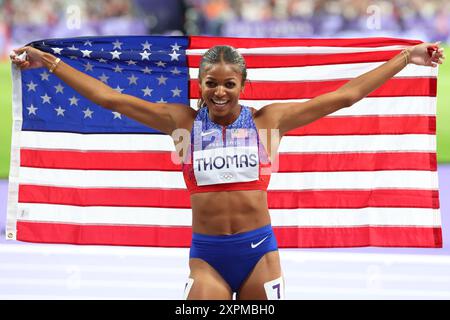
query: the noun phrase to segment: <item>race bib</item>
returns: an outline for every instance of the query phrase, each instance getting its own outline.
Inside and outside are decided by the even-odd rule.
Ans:
[[[230,146],[223,148],[218,148],[194,151],[193,156],[193,162],[192,164],[198,187],[199,186],[228,183],[255,181],[259,179],[259,165],[258,146],[240,146]]]

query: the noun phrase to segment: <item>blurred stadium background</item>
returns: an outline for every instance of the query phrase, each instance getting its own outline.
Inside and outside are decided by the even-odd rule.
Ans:
[[[210,35],[248,37],[336,38],[341,37],[396,37],[441,42],[449,55],[450,33],[450,0],[394,0],[390,1],[366,0],[122,0],[0,0],[0,272],[0,287],[8,288],[8,292],[0,290],[0,297],[97,298],[145,297],[149,299],[180,298],[184,281],[187,275],[187,251],[174,249],[169,253],[158,250],[141,252],[138,248],[102,248],[103,264],[95,265],[89,255],[97,255],[99,251],[81,248],[73,250],[84,256],[85,260],[80,260],[60,246],[43,247],[45,252],[39,256],[26,245],[22,249],[3,246],[8,172],[9,168],[11,132],[11,89],[10,64],[7,57],[11,49],[39,39],[76,36],[152,34],[177,35]],[[450,59],[447,63],[439,69],[438,96],[437,141],[442,222],[444,234],[444,250],[390,248],[388,253],[411,253],[418,257],[400,261],[387,259],[383,248],[327,249],[305,252],[300,258],[287,251],[283,252],[286,276],[294,282],[301,282],[303,286],[288,285],[287,292],[291,299],[300,298],[362,299],[367,298],[450,298],[449,258],[450,222],[450,158]],[[147,258],[155,256],[165,261],[167,268],[150,266]],[[15,275],[17,270],[33,274],[30,279]],[[142,284],[143,277],[151,277],[157,284]],[[432,255],[445,255],[446,260],[434,261]],[[35,264],[27,268],[22,259],[30,259]],[[141,277],[125,280],[120,277],[129,277],[133,272]],[[46,296],[37,288],[47,285]],[[161,281],[173,276],[170,284]],[[163,291],[156,293],[148,290],[156,288]],[[120,288],[120,295],[116,292],[110,288]],[[64,288],[64,293],[57,291],[58,286]],[[296,272],[301,264],[302,275]],[[362,253],[357,257],[350,255],[356,252]],[[333,262],[328,267],[323,261]],[[424,278],[424,271],[430,275]]]

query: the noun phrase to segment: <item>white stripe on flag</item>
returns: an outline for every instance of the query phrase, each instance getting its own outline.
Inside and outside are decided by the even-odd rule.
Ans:
[[[88,135],[74,133],[54,132],[37,132],[23,131],[21,138],[21,148],[40,149],[75,150],[106,151],[114,150],[115,151],[141,151],[145,150],[160,151],[175,151],[174,143],[171,137],[167,135],[157,134],[86,134]]]
[[[317,172],[291,173],[273,173],[268,188],[270,190],[325,190],[346,189],[350,190],[359,189],[375,189],[390,188],[413,189],[438,189],[438,185],[437,172],[425,171],[410,171],[406,170],[402,171],[390,171],[356,171],[334,172]]]
[[[378,116],[395,115],[436,115],[436,97],[406,97],[373,97],[365,98],[357,102],[350,108],[344,108],[333,113],[329,116],[357,116],[374,115]],[[305,102],[310,99],[293,99],[291,100],[240,100],[240,104],[254,108],[258,110],[267,105],[275,103]],[[197,99],[190,99],[190,106],[195,109],[197,109]]]
[[[320,81],[342,79],[349,79],[357,77],[362,74],[374,70],[385,62],[371,62],[369,63],[361,63],[337,64],[316,66],[294,67],[264,68],[248,68],[248,73],[247,78],[251,81]],[[437,77],[438,72],[437,68],[432,68],[410,64],[394,76],[394,78],[411,77],[415,78],[420,77]],[[199,68],[189,68],[189,75],[191,79],[198,79]]]
[[[273,173],[269,185],[269,190],[306,190],[345,189],[370,189],[383,188],[438,189],[437,172],[415,170],[409,171],[388,170],[386,171],[361,171],[327,172],[285,173]],[[21,167],[21,176],[19,183],[24,184],[69,187],[114,188],[186,188],[182,173],[165,171],[126,171],[104,170],[75,170],[31,168]]]
[[[414,134],[407,134],[403,135],[355,135],[349,136],[343,135],[321,136],[286,136],[282,138],[278,152],[312,153],[317,152],[365,152],[388,151],[406,151],[435,152],[436,142],[436,135]],[[169,135],[141,135],[131,134],[127,135],[107,134],[94,134],[86,135],[70,133],[42,132],[35,132],[23,131],[20,142],[21,148],[59,150],[122,151],[175,151],[173,141]]]
[[[47,204],[19,203],[19,220],[24,221],[32,221],[66,223],[85,224],[132,225],[191,226],[191,209],[180,209],[145,207],[100,207],[96,206],[86,207]],[[359,209],[310,209],[270,210],[273,226],[299,226],[311,227],[318,226],[335,227],[376,225],[393,226],[421,226],[432,227],[440,225],[439,209],[407,208],[377,208],[370,207]]]
[[[280,55],[280,56],[292,54],[325,54],[346,53],[371,52],[401,50],[408,46],[396,45],[391,46],[373,47],[338,47],[316,46],[307,46],[273,47],[251,48],[236,48],[241,54],[268,55]],[[187,49],[186,52],[187,55],[202,55],[209,49]]]
[[[322,152],[365,152],[388,151],[408,151],[431,152],[435,152],[436,144],[436,135],[414,134],[404,135],[362,135],[342,136],[338,135],[334,136],[303,136],[299,137],[293,136],[286,136],[282,138],[279,148],[279,152],[311,153]]]

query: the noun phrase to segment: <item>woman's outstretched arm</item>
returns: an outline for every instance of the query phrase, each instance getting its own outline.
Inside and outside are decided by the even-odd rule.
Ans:
[[[270,127],[279,129],[281,135],[293,129],[303,126],[338,110],[352,105],[368,95],[394,76],[410,63],[421,65],[434,67],[442,63],[445,58],[443,52],[438,43],[422,43],[422,44],[407,48],[399,54],[380,66],[348,82],[335,91],[321,95],[306,102],[294,103],[275,103],[267,106],[259,110],[255,116],[262,117],[264,123],[268,123]],[[431,56],[429,52],[430,47],[433,50]]]
[[[54,74],[81,95],[93,102],[107,109],[118,112],[128,117],[167,134],[171,134],[176,128],[181,128],[189,125],[189,121],[194,115],[195,111],[191,108],[181,104],[159,103],[152,103],[126,94],[122,94],[116,91],[102,82],[80,71],[61,61],[56,64],[57,58],[49,53],[43,52],[32,47],[24,47],[13,51],[16,53],[10,56],[12,62],[23,70],[26,69],[45,67],[49,69],[54,68],[53,73]],[[25,51],[27,55],[27,60],[22,60],[17,57]]]

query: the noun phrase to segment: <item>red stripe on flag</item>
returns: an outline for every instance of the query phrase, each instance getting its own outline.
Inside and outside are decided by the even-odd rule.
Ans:
[[[427,247],[442,248],[441,227],[430,228],[422,227],[390,227],[366,226],[364,227],[320,228],[274,227],[274,231],[277,238],[278,246],[282,248],[286,248],[303,247],[307,248],[320,247],[346,247],[369,246],[394,247]]]
[[[259,100],[306,99],[313,98],[322,94],[335,91],[350,80],[331,80],[329,81],[310,81],[298,82],[282,81],[278,82],[266,81],[249,81],[239,99]],[[416,96],[436,96],[437,78],[395,78],[388,81],[376,90],[369,94],[368,97],[393,97]],[[197,78],[189,80],[190,88],[190,98],[195,99],[199,99],[199,87]]]
[[[369,207],[397,207],[426,208],[439,209],[439,194],[437,190],[379,189],[373,189],[371,190],[335,190],[307,191],[278,191],[273,190],[268,192],[268,204],[270,209],[285,209],[308,208],[344,208],[353,209]]]
[[[253,48],[276,47],[322,46],[329,47],[365,47],[369,48],[373,47],[392,46],[410,46],[422,43],[422,41],[416,40],[409,40],[383,37],[369,38],[346,38],[340,39],[330,38],[316,39],[298,38],[294,39],[284,38],[247,38],[225,37],[191,36],[189,38],[189,49],[208,49],[213,46],[218,45],[229,45],[238,48]]]
[[[283,153],[279,154],[278,172],[315,172],[348,171],[395,170],[425,170],[436,171],[437,167],[436,154],[423,152],[392,152],[368,153],[350,152],[346,153]],[[94,170],[145,170],[168,171],[181,171],[181,165],[172,163],[171,152],[152,152],[153,158],[146,152],[94,152],[95,157],[89,152],[75,151],[37,150],[21,149],[21,167],[63,169]]]
[[[299,67],[338,64],[358,63],[377,62],[387,61],[400,52],[400,50],[393,50],[391,51],[380,51],[374,52],[327,54],[283,54],[275,55],[271,54],[265,55],[247,54],[243,54],[247,68],[265,68],[288,67]],[[187,55],[187,62],[189,68],[198,68],[200,64],[201,55]]]
[[[173,162],[172,157],[172,152],[125,152],[93,151],[73,151],[20,149],[21,167],[53,168],[66,169],[101,170],[146,170],[169,171],[181,171],[181,165]]]
[[[17,240],[22,241],[50,243],[63,243],[78,244],[148,246],[163,247],[190,247],[192,231],[190,227],[123,226],[83,225],[52,223],[42,223],[17,221]],[[405,227],[380,227],[372,226],[370,227],[321,228],[273,227],[280,248],[306,247],[348,247],[352,246],[421,247],[429,247],[442,248],[441,228]]]
[[[322,172],[345,171],[367,171],[390,170],[418,170],[437,171],[437,161],[435,153],[407,152],[366,153],[352,153],[318,153],[308,154],[284,153],[279,156],[278,172]]]
[[[39,203],[84,206],[150,207],[173,208],[190,208],[190,200],[188,191],[184,189],[137,189],[123,188],[119,189],[107,188],[76,188],[28,185],[19,185],[19,203]],[[439,208],[438,191],[434,190],[373,189],[375,190],[344,190],[298,191],[292,190],[286,191],[272,190],[268,191],[268,205],[270,209],[320,208],[353,208],[376,207],[394,207]]]
[[[19,185],[19,203],[40,203],[83,206],[106,206],[129,207],[152,207],[175,208],[190,208],[190,197],[187,189],[161,189],[123,188],[77,188],[33,185]]]
[[[388,134],[436,134],[436,116],[355,116],[353,117],[325,117],[305,126],[289,131],[286,135],[292,136],[315,135],[365,135]]]
[[[192,232],[190,227],[139,226],[103,225],[84,225],[53,223],[46,223],[17,221],[17,240],[22,241],[48,243],[60,243],[90,245],[116,245],[139,246],[170,247],[186,247],[190,246]]]

